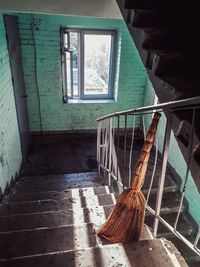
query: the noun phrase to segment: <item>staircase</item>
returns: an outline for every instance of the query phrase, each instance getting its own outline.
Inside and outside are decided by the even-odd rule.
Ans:
[[[179,0],[170,1],[164,0],[161,1],[157,0],[117,0],[121,12],[131,35],[138,50],[143,63],[146,68],[160,103],[174,100],[178,100],[192,97],[200,95],[199,87],[200,83],[198,67],[199,53],[199,42],[195,37],[200,24],[197,4],[194,0],[190,6],[186,2]],[[192,110],[185,110],[187,111],[174,112],[174,123],[172,128],[174,132],[183,155],[187,161],[189,139],[192,120]],[[194,126],[196,135],[192,153],[191,166],[190,170],[200,193],[199,167],[200,165],[200,129],[198,121],[200,112],[197,108]]]
[[[11,190],[9,195],[5,196],[0,206],[0,267],[49,266],[104,266],[108,267],[131,266],[179,266],[188,266],[172,243],[163,239],[152,239],[149,228],[145,226],[143,232],[141,241],[124,244],[109,244],[99,238],[96,233],[96,229],[103,223],[110,212],[116,200],[118,193],[114,192],[113,188],[104,185],[103,179],[95,173],[77,173],[75,174],[22,177]],[[165,198],[177,196],[176,187],[174,184],[170,191],[166,189]],[[162,212],[170,217],[169,209],[172,209],[169,203],[163,206]],[[151,215],[147,214],[146,219],[146,223],[152,223]],[[159,232],[168,237],[167,231],[161,227]],[[187,225],[188,234],[193,234],[189,224]],[[154,195],[151,195],[150,204],[154,205]]]

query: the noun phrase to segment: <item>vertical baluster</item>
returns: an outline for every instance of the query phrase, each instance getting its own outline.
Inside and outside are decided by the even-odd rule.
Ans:
[[[132,162],[133,144],[134,142],[135,130],[135,115],[133,115],[133,120],[132,133],[131,146],[130,150],[129,163],[129,178],[128,185],[130,188],[131,178]]]
[[[108,137],[109,133],[109,119],[106,119],[105,124],[105,158],[104,165],[106,170],[108,166],[108,159],[109,143],[109,139],[108,141],[109,135]]]
[[[119,180],[119,141],[120,127],[120,117],[118,114],[117,119],[117,180]]]
[[[146,131],[145,122],[144,115],[142,115],[142,120],[143,132],[144,140],[146,140]]]
[[[192,152],[194,136],[194,131],[196,111],[197,110],[193,109],[192,124],[192,128],[190,134],[189,148],[187,149],[189,150],[187,164],[186,174],[182,192],[181,197],[179,208],[176,219],[174,225],[174,230],[178,229],[177,228],[177,226],[180,215],[181,212],[184,199],[185,192],[187,184],[187,183],[189,176],[190,165],[192,157]]]
[[[123,168],[123,178],[122,183],[123,181],[123,187],[125,186],[126,170],[126,156],[127,140],[127,115],[125,115],[124,120],[125,118],[124,125],[124,151],[123,155],[124,153]]]
[[[109,118],[109,167],[108,182],[109,187],[111,184],[111,173],[112,157],[112,141],[113,143],[112,138],[112,118]]]
[[[194,248],[198,248],[197,247],[200,237],[200,227],[199,229],[194,242]]]
[[[102,121],[104,122],[102,136],[102,164],[105,170],[106,164],[105,165],[106,150],[106,131],[107,133],[106,126],[106,120]],[[105,172],[104,170],[104,174],[105,176]]]
[[[115,176],[116,174],[115,172],[117,164],[117,160],[115,146],[115,117],[113,117],[113,121],[112,134],[112,160],[111,171]]]
[[[98,122],[97,123],[97,157],[98,171],[99,176],[100,174],[100,166],[101,150],[100,146],[101,144],[101,121],[100,121]]]
[[[164,186],[166,171],[168,158],[169,148],[170,139],[171,135],[171,116],[169,113],[169,117],[167,119],[165,131],[165,135],[163,147],[162,166],[161,172],[158,183],[158,189],[156,202],[155,213],[154,223],[153,230],[154,237],[158,236],[157,235],[158,226],[158,222],[159,222],[157,217],[160,215],[160,212],[162,200]]]

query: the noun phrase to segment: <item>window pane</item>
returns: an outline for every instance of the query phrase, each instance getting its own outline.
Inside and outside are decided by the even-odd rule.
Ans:
[[[78,96],[79,94],[79,89],[78,91],[79,85],[79,50],[79,40],[78,33],[76,32],[70,32],[70,46],[72,65],[72,77],[73,81],[72,82],[73,88],[73,92],[74,96]]]
[[[68,96],[72,97],[72,93],[71,82],[71,60],[70,53],[68,52],[65,53],[66,67],[66,76],[67,80],[66,78],[67,86],[67,92]]]
[[[110,63],[111,43],[111,35],[84,34],[84,53],[85,57],[84,66],[84,95],[91,95],[108,94],[109,78]]]

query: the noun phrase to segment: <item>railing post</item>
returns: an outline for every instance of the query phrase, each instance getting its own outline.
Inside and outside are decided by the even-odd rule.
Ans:
[[[119,180],[119,141],[120,127],[120,116],[117,116],[117,180]]]
[[[188,154],[187,167],[186,171],[185,180],[183,184],[183,188],[182,192],[181,197],[179,208],[176,219],[174,225],[174,230],[178,229],[177,228],[178,221],[180,216],[184,199],[186,188],[189,177],[190,166],[192,157],[193,142],[194,138],[195,130],[195,125],[196,111],[197,110],[193,109],[192,124],[189,139]]]
[[[126,152],[127,148],[127,115],[128,117],[127,113],[125,116],[124,114],[124,144],[123,159],[123,175],[122,179],[123,187],[125,187],[125,183],[126,171],[126,156],[127,150]]]
[[[198,249],[197,246],[198,243],[200,238],[200,228],[199,226],[198,232],[195,239],[194,244],[194,248],[197,249]]]
[[[166,172],[168,157],[169,150],[169,146],[171,134],[171,128],[172,118],[170,114],[169,113],[166,124],[164,142],[163,146],[162,163],[162,167],[161,172],[158,183],[158,189],[156,203],[155,212],[155,216],[153,230],[154,237],[158,236],[157,235],[158,225],[158,221],[159,223],[158,217],[160,214],[160,212],[162,200],[164,185]]]
[[[101,121],[99,122],[97,122],[97,156],[98,172],[99,176],[100,174],[100,163],[101,153],[100,148],[101,150],[100,146],[101,134]]]
[[[110,116],[109,121],[109,167],[108,182],[109,187],[111,184],[111,174],[112,158],[112,147],[113,143],[112,138],[112,119]]]

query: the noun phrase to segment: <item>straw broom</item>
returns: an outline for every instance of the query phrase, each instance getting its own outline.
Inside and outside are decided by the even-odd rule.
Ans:
[[[102,237],[108,241],[112,243],[126,242],[131,241],[138,241],[140,237],[143,228],[145,215],[146,205],[146,201],[141,189],[143,185],[147,168],[148,161],[150,156],[150,152],[155,138],[157,127],[161,114],[157,112],[154,115],[154,116],[146,137],[146,140],[140,153],[139,159],[137,161],[131,183],[131,187],[123,191],[119,197],[116,204],[106,222],[102,225],[98,231],[98,235]]]

